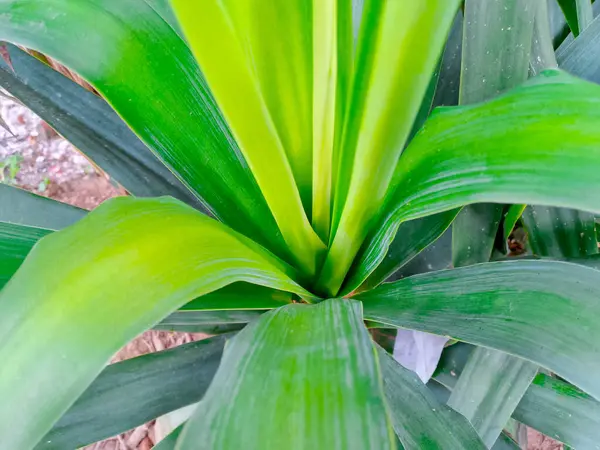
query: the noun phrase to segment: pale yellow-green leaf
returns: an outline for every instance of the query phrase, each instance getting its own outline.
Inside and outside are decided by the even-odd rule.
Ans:
[[[268,2],[260,0],[208,0],[202,1],[172,0],[172,4],[195,56],[246,160],[250,167],[279,227],[299,266],[308,274],[315,274],[318,258],[325,248],[311,226],[303,205],[311,206],[312,171],[312,44],[310,3],[302,0],[292,0]]]
[[[382,203],[399,157],[442,49],[460,0],[387,1],[371,0],[365,2],[352,93],[347,120],[344,125],[339,172],[336,182],[332,224],[333,241],[318,286],[330,295],[337,292],[349,267]]]

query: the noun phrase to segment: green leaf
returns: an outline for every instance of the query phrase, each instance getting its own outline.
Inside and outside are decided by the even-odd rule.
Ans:
[[[251,320],[261,314],[266,310],[284,306],[292,301],[292,294],[285,292],[247,283],[233,283],[218,290],[202,296],[186,304],[154,326],[153,329],[189,332],[202,332],[208,334],[217,334],[240,329]]]
[[[452,262],[455,267],[475,264],[488,261],[491,259],[494,243],[503,214],[504,207],[500,204],[494,204],[482,203],[465,206],[458,215],[452,225]]]
[[[153,450],[175,450],[176,448],[177,441],[182,431],[185,424],[182,424],[176,428],[164,438],[156,444],[153,448]]]
[[[96,95],[88,91],[15,46],[7,45],[11,57],[12,67],[0,58],[0,85],[41,118],[133,194],[141,196],[171,195],[197,207],[201,207],[201,203],[130,130],[109,105]]]
[[[450,225],[458,213],[458,210],[452,210],[439,214],[430,216],[401,224],[394,240],[388,250],[384,260],[377,264],[380,255],[374,254],[368,255],[365,259],[361,260],[361,264],[352,266],[347,279],[342,289],[344,295],[352,291],[358,286],[357,292],[367,291],[379,285],[391,275],[409,262],[423,250],[438,239]],[[369,277],[364,280],[365,275],[370,273]]]
[[[0,357],[5,365],[0,378],[0,433],[7,448],[30,448],[42,437],[99,373],[105,363],[121,346],[190,300],[236,281],[246,281],[293,292],[310,299],[311,295],[293,281],[296,275],[291,268],[251,241],[181,202],[169,198],[139,199],[121,197],[107,201],[74,226],[46,237],[37,244],[19,270],[0,293]],[[45,336],[42,341],[34,336]]]
[[[17,270],[35,243],[40,239],[51,232],[50,230],[0,222],[0,290],[8,281]]]
[[[178,326],[209,325],[245,324],[257,318],[267,310],[254,309],[250,310],[235,310],[213,311],[177,311],[171,314],[156,325],[163,329],[177,329]]]
[[[394,281],[414,275],[434,271],[451,268],[452,264],[451,257],[452,231],[449,227],[442,235],[439,239],[430,245],[407,264],[392,275],[387,281]]]
[[[548,1],[540,1],[535,3],[536,10],[535,15],[529,67],[530,71],[530,75],[535,76],[547,69],[556,69],[558,66],[553,45],[553,36],[550,28],[550,24],[548,6]]]
[[[534,18],[537,0],[502,0],[492,1],[466,0],[462,52],[462,62],[460,96],[460,104],[464,105],[487,100],[527,80]]]
[[[269,312],[243,330],[229,342],[214,381],[180,436],[177,448],[183,450],[201,448],[284,448],[288,449],[311,448],[344,449],[351,447],[384,449],[395,448],[392,429],[387,417],[373,345],[363,324],[360,304],[351,300],[333,299],[311,306],[294,304]]]
[[[462,64],[460,86],[460,104],[464,105],[487,100],[525,81],[528,76],[530,54],[537,0],[508,0],[490,1],[467,0],[465,4],[465,22],[463,34]],[[502,215],[503,209],[502,205],[484,204],[465,206],[453,223],[453,263],[456,267],[489,261],[491,256]]]
[[[569,41],[560,46],[556,53],[556,57],[561,68],[575,75],[596,83],[600,83],[600,17],[597,17],[584,32],[579,35],[576,40]]]
[[[588,27],[593,18],[592,7],[592,0],[557,0],[564,14],[568,24],[575,36],[577,36]]]
[[[503,433],[501,433],[497,440],[491,448],[493,450],[519,450],[522,448],[518,444],[513,441],[510,437]]]
[[[595,397],[600,399],[600,380],[595,376],[596,368],[600,368],[599,348],[600,330],[597,324],[600,319],[600,306],[597,300],[600,288],[600,271],[565,262],[520,260],[482,264],[456,269],[419,275],[381,286],[368,293],[360,294],[356,298],[363,301],[366,319],[393,326],[425,331],[492,348],[532,361],[558,374]]]
[[[489,448],[496,442],[514,410],[536,374],[538,367],[530,362],[495,350],[480,347],[475,349],[469,358],[456,384],[448,401],[448,405],[468,419]]]
[[[462,9],[459,9],[456,15],[446,43],[441,64],[439,80],[437,85],[433,104],[436,106],[453,106],[458,104],[460,83],[460,77],[462,53],[463,17]]]
[[[540,206],[528,206],[523,215],[522,220],[528,235],[528,244],[534,254],[541,256],[548,256],[558,258],[579,258],[598,253],[598,243],[596,235],[594,214],[565,208],[551,208]]]
[[[536,204],[569,207],[591,212],[600,212],[600,199],[595,193],[600,181],[596,168],[600,159],[600,87],[577,79],[559,71],[548,71],[504,95],[483,104],[442,109],[435,112],[401,157],[396,171],[395,188],[389,191],[381,221],[374,229],[364,246],[383,259],[400,223],[459,207],[466,204],[483,202]],[[358,258],[358,264],[367,257],[363,251]]]
[[[408,450],[429,448],[454,450],[459,449],[485,449],[486,447],[466,419],[445,405],[438,402],[435,397],[419,379],[414,373],[404,368],[382,349],[377,347],[383,378],[384,389],[388,405],[391,411],[392,424],[404,448]]]
[[[157,14],[161,16],[177,33],[181,38],[184,38],[183,33],[175,15],[170,4],[172,0],[144,0],[147,4],[153,8]]]
[[[42,228],[52,230],[57,230],[63,228],[76,222],[86,215],[87,211],[67,204],[33,194],[27,191],[0,183],[0,222],[4,222],[25,225],[31,227]]]
[[[199,194],[214,215],[236,230],[242,232],[285,258],[289,254],[278,228],[257,184],[214,101],[190,50],[174,29],[143,0],[111,0],[75,2],[71,0],[8,0],[0,3],[0,38],[38,50],[66,65],[92,84],[148,147],[160,157],[182,182]]]
[[[521,217],[527,205],[516,204],[509,206],[504,215],[503,226],[503,241],[506,242],[513,230],[517,222]]]
[[[320,276],[319,288],[331,294],[338,292],[348,269],[370,226],[372,218],[380,208],[399,156],[409,134],[431,76],[439,59],[446,38],[459,4],[459,0],[430,0],[422,2],[385,2],[370,0],[364,6],[354,76],[349,104],[349,112],[344,123],[339,160],[339,175],[336,181],[332,219],[331,246]],[[410,52],[399,52],[397,48],[410,48]]]
[[[82,447],[89,444],[124,432],[147,422],[169,412],[199,401],[211,382],[218,367],[225,342],[230,336],[220,336],[182,345],[173,349],[145,355],[107,366],[102,372],[46,435],[34,449],[39,450],[56,450]]]
[[[310,213],[312,182],[312,33],[311,9],[304,0],[291,0],[284,2],[257,2],[246,0],[219,2],[190,2],[186,0],[173,0],[172,4],[197,60],[254,176],[286,242],[301,268],[309,275],[315,275],[319,258],[325,247],[313,230],[302,204]],[[272,45],[275,39],[279,45]]]
[[[600,403],[568,383],[539,372],[530,385],[513,413],[513,418],[545,434],[576,448],[593,448],[600,439]],[[445,349],[434,377],[435,381],[452,390],[466,363],[467,359],[473,348],[471,345],[459,343]],[[439,386],[429,382],[428,386],[439,392]]]
[[[288,292],[271,289],[263,286],[246,283],[233,283],[218,290],[202,296],[186,304],[180,308],[181,311],[226,310],[272,309],[291,303],[292,295]]]
[[[535,378],[513,414],[514,418],[557,440],[565,443],[575,448],[596,448],[600,439],[600,403],[578,389],[562,381],[541,373]]]

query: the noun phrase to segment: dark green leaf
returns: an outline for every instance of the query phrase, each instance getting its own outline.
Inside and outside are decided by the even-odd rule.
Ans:
[[[530,63],[529,65],[531,77],[537,75],[547,69],[556,69],[558,65],[555,54],[553,44],[553,37],[551,32],[549,20],[548,1],[538,1],[533,5],[536,7],[533,34],[531,45]]]
[[[256,310],[235,310],[213,311],[177,311],[171,314],[161,321],[156,326],[162,329],[177,329],[178,326],[211,325],[245,324],[262,315],[267,310]]]
[[[199,401],[211,382],[218,367],[225,342],[230,336],[219,336],[183,345],[176,348],[142,356],[108,366],[70,408],[35,448],[39,450],[61,450],[69,448],[77,448],[119,434],[169,412]]]
[[[540,373],[536,377],[514,412],[513,417],[518,420],[553,438],[578,449],[590,449],[597,448],[600,442],[600,403],[578,389],[562,381],[544,374]]]
[[[557,0],[565,16],[567,22],[575,37],[577,36],[587,28],[593,17],[592,6],[592,0]]]
[[[392,428],[388,420],[372,341],[363,325],[360,304],[352,300],[334,299],[311,306],[297,304],[289,305],[267,313],[247,327],[229,342],[214,381],[180,436],[177,448],[181,450],[202,448],[289,449],[321,448],[326,449],[369,448],[380,449],[395,448]]]
[[[78,85],[35,58],[14,46],[7,45],[11,57],[12,67],[0,58],[0,85],[45,121],[133,194],[140,196],[150,196],[171,195],[197,207],[201,206],[198,200],[132,132],[117,114],[101,98]]]
[[[517,222],[521,217],[527,205],[517,204],[515,205],[510,205],[504,215],[503,228],[503,239],[505,243],[507,241],[515,226]]]
[[[5,222],[52,230],[59,230],[78,221],[86,215],[87,211],[67,204],[33,194],[27,191],[0,183],[0,222]]]
[[[414,275],[439,270],[450,268],[452,265],[451,255],[452,239],[452,231],[450,227],[440,238],[430,245],[407,264],[392,275],[387,281],[393,281]]]
[[[175,30],[182,39],[184,38],[183,33],[170,4],[170,0],[143,0],[150,6]]]
[[[218,290],[202,296],[186,304],[179,309],[183,311],[229,310],[235,309],[241,310],[260,309],[271,309],[279,307],[291,302],[292,295],[288,292],[281,291],[254,284],[240,282],[233,283]]]
[[[459,449],[486,449],[485,445],[478,437],[475,431],[464,417],[437,401],[434,396],[414,373],[404,368],[382,349],[377,347],[382,372],[384,389],[387,401],[390,408],[393,426],[404,448],[408,450],[418,450],[429,448],[454,450]]]
[[[368,293],[360,294],[356,298],[363,301],[366,319],[390,325],[443,335],[503,351],[532,361],[556,373],[588,392],[596,398],[600,398],[600,379],[595,375],[600,368],[600,329],[597,325],[600,318],[600,305],[597,300],[600,290],[600,272],[594,269],[562,262],[522,260],[481,264],[468,267],[415,276],[382,286]]]
[[[503,214],[504,207],[500,204],[482,204],[469,205],[463,208],[452,225],[452,253],[453,265],[457,267],[489,261],[492,255],[494,244],[498,230]]]
[[[460,76],[462,52],[463,18],[462,10],[459,9],[455,18],[446,43],[441,64],[439,80],[437,85],[433,102],[434,106],[453,106],[458,104],[460,83]]]
[[[0,291],[20,266],[28,253],[37,241],[53,231],[40,228],[36,228],[13,224],[0,222]]]
[[[595,18],[588,28],[575,40],[567,41],[557,50],[556,55],[559,65],[563,69],[575,75],[596,83],[600,83],[600,16]],[[600,5],[600,1],[596,4]]]
[[[522,448],[518,444],[513,441],[510,437],[503,433],[501,433],[497,440],[491,448],[493,450],[519,450]]]
[[[548,256],[558,258],[580,258],[598,253],[598,243],[596,235],[594,214],[565,208],[552,208],[541,206],[527,206],[522,218],[528,237],[528,244],[534,254],[541,256]]]
[[[480,347],[475,349],[469,358],[456,384],[448,401],[448,405],[460,413],[469,420],[488,447],[493,446],[537,372],[537,366],[528,361],[494,350]]]
[[[467,0],[465,4],[465,22],[463,36],[462,67],[460,85],[460,104],[464,105],[487,100],[505,91],[518,85],[527,79],[530,54],[537,0],[507,0],[489,1]],[[465,206],[452,225],[453,230],[452,257],[455,267],[490,261],[503,210],[503,205],[480,204]]]
[[[398,270],[409,262],[422,251],[438,239],[450,225],[458,213],[458,210],[452,210],[440,214],[402,223],[396,236],[389,248],[384,260],[377,265],[378,255],[368,255],[366,259],[361,260],[361,264],[352,266],[347,280],[342,289],[344,295],[350,292],[360,285],[359,292],[371,289],[377,286]],[[364,280],[365,275],[370,273],[369,277]]]
[[[176,446],[177,440],[182,431],[185,424],[182,424],[176,428],[164,438],[154,446],[153,450],[175,450]]]
[[[578,448],[593,448],[600,440],[600,403],[570,384],[539,372],[530,385],[513,413],[513,418],[553,438]],[[473,349],[471,345],[460,343],[445,349],[433,381],[427,384],[437,395],[441,395],[442,400],[449,395],[448,391],[441,388],[440,384],[452,390],[466,363],[468,357]]]

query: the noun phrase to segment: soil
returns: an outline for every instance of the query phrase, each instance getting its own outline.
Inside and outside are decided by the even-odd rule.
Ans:
[[[28,190],[35,193],[90,210],[109,198],[127,194],[123,188],[112,182],[108,176],[96,168],[88,159],[69,143],[59,136],[39,118],[19,103],[6,97],[4,93],[0,92],[0,118],[4,119],[11,132],[0,127],[0,181]],[[162,350],[208,337],[200,334],[147,331],[121,349],[112,359],[113,363],[145,354]],[[153,421],[119,436],[85,447],[85,450],[150,450],[163,434]],[[564,446],[529,428],[528,433],[528,450],[562,450]],[[512,250],[519,251],[517,239]]]

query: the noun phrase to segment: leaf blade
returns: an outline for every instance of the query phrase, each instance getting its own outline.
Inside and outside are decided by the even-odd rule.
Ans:
[[[473,425],[487,446],[491,447],[499,437],[502,431],[538,371],[538,366],[530,362],[499,351],[478,347],[473,351],[456,384],[448,401],[448,405],[466,417]]]
[[[145,196],[171,195],[197,207],[203,207],[197,197],[174,176],[169,170],[131,131],[127,126],[102,99],[71,81],[35,58],[14,46],[6,45],[11,57],[12,68],[0,59],[0,85],[40,117],[134,195]]]
[[[57,230],[73,224],[87,215],[87,211],[73,206],[37,195],[21,189],[0,183],[0,196],[2,200],[0,203],[0,222],[3,222],[53,230]]]
[[[106,202],[73,227],[46,237],[37,244],[17,273],[0,293],[0,334],[2,341],[0,352],[7,365],[0,378],[0,391],[6,400],[0,408],[0,433],[5,444],[12,448],[27,448],[34,445],[95,377],[112,354],[128,341],[191,299],[235,281],[247,281],[308,294],[289,277],[296,277],[295,271],[249,240],[174,199],[136,199],[121,197]],[[27,337],[41,334],[49,336],[43,343]],[[86,252],[77,251],[81,243],[86,243]],[[41,406],[35,399],[38,395],[46,399]],[[31,397],[31,386],[35,386],[37,395]],[[56,255],[61,255],[60,264],[56,264]],[[54,267],[51,276],[47,267]],[[89,241],[90,233],[96,238]],[[111,332],[106,332],[109,323]]]
[[[399,223],[452,209],[467,204],[484,202],[536,204],[575,208],[591,212],[600,213],[600,204],[591,194],[590,188],[599,182],[594,168],[600,159],[600,133],[596,125],[600,98],[600,87],[574,78],[560,71],[548,71],[523,85],[489,102],[478,105],[442,109],[432,115],[424,129],[411,143],[400,160],[396,173],[395,190],[390,191],[382,218],[364,245],[383,255],[393,238]],[[568,180],[568,188],[572,193],[580,192],[584,195],[569,195],[555,180]],[[538,107],[545,102],[549,109],[544,111]],[[510,160],[517,161],[518,152],[518,170]],[[358,257],[358,262],[366,257],[362,252]],[[461,121],[465,129],[459,131]],[[509,141],[518,145],[504,145]]]
[[[364,4],[356,65],[359,69],[354,78],[349,110],[353,112],[345,120],[334,196],[330,249],[320,276],[320,289],[334,295],[338,292],[344,277],[370,225],[371,218],[381,206],[397,160],[402,150],[443,47],[444,41],[458,7],[458,1],[428,0],[410,3],[369,1]],[[412,51],[398,52],[398,45],[410,47]],[[429,37],[426,42],[415,37],[425,32]],[[394,100],[399,97],[405,99],[401,105]]]
[[[177,445],[177,449],[197,448],[200,443],[210,448],[232,448],[243,442],[247,448],[394,448],[393,434],[386,415],[372,343],[363,325],[359,303],[341,299],[327,300],[314,306],[290,305],[268,313],[238,334],[225,351],[222,363],[211,387],[182,432]],[[288,351],[297,345],[302,347],[302,352]],[[252,405],[253,414],[249,416],[245,405]],[[340,425],[331,427],[326,417]],[[239,414],[245,420],[236,420]]]
[[[0,3],[0,38],[38,50],[75,71],[93,85],[146,144],[189,186],[196,191],[217,217],[238,231],[243,232],[285,258],[289,255],[273,217],[226,124],[187,45],[166,21],[144,0],[133,0],[125,3],[120,0],[73,2],[69,0],[10,0]],[[90,54],[89,48],[98,49],[99,59]]]
[[[507,261],[472,266],[416,276],[383,286],[356,297],[363,302],[366,319],[411,329],[449,336],[506,352],[534,362],[555,372],[595,397],[600,399],[600,384],[590,375],[589,368],[598,363],[595,355],[599,350],[594,335],[600,331],[595,324],[600,310],[595,299],[600,274],[597,270],[569,263],[544,261]],[[538,311],[533,318],[528,312],[530,307]],[[587,344],[584,352],[582,342]]]
[[[312,183],[312,137],[311,56],[310,9],[302,0],[292,0],[284,3],[242,1],[210,2],[197,3],[184,0],[174,0],[172,4],[196,58],[229,125],[272,213],[285,241],[303,270],[312,275],[316,270],[318,255],[325,247],[311,227],[303,206],[310,212]],[[267,19],[271,25],[267,28],[260,25]],[[280,45],[272,45],[275,38]]]
[[[420,449],[429,447],[439,449],[486,449],[484,443],[480,440],[475,431],[464,417],[437,401],[433,395],[412,372],[402,367],[395,361],[381,348],[377,347],[379,359],[381,365],[385,392],[391,412],[393,426],[401,442],[405,449]]]
[[[78,448],[126,431],[169,412],[199,401],[208,387],[218,367],[225,342],[232,335],[215,337],[183,345],[172,349],[146,355],[110,365],[104,369],[94,381],[36,446],[35,450],[55,450],[67,448]]]

